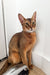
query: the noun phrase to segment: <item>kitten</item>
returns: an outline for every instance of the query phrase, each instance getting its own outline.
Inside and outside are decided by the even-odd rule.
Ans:
[[[36,31],[35,33],[36,25],[36,13],[35,11],[32,17],[33,18],[29,18],[25,19],[21,14],[18,14],[18,17],[22,26],[23,30],[22,32],[18,33],[15,34],[10,41],[9,46],[9,62],[13,64],[16,64],[21,62],[22,60],[23,64],[24,64],[28,66],[28,68],[32,69],[33,65],[31,63],[31,56],[32,48],[34,47],[36,40]],[[27,60],[28,57],[28,62]]]
[[[33,64],[31,64],[31,57],[32,49],[34,46],[36,42],[36,31],[35,33],[36,27],[36,13],[35,11],[32,17],[33,18],[26,18],[28,19],[24,18],[21,14],[18,14],[18,17],[22,26],[23,30],[22,32],[18,33],[15,34],[11,39],[9,45],[9,53],[8,62],[14,65],[20,63],[21,62],[26,65],[28,65],[26,66],[30,69],[33,69]],[[28,60],[27,61],[27,59],[28,59]]]

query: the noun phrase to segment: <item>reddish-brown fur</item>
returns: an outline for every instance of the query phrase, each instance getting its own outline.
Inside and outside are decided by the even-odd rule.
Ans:
[[[31,68],[32,70],[33,66],[31,63],[31,55],[32,49],[34,46],[36,42],[36,32],[30,32],[32,33],[26,32],[31,29],[31,30],[35,30],[36,26],[36,13],[35,11],[32,17],[33,18],[27,19],[26,19],[20,14],[18,14],[18,16],[23,28],[23,31],[19,33],[16,33],[11,39],[9,45],[9,53],[8,62],[14,65],[15,64],[19,64],[17,63],[23,62],[23,64],[27,65],[30,70]],[[33,22],[34,22],[34,23],[33,24]],[[28,24],[29,24],[29,25],[28,26]],[[27,61],[27,59],[28,59],[28,60]]]
[[[35,12],[32,17],[31,19],[25,19],[20,13],[18,16],[23,28],[23,31],[19,33],[16,33],[12,38],[9,44],[9,55],[10,53],[8,61],[9,59],[10,61],[9,62],[13,64],[16,64],[21,62],[22,60],[23,64],[24,64],[28,66],[28,68],[31,68],[32,64],[31,66],[31,52],[33,47],[34,47],[36,40],[36,32],[29,33],[28,34],[27,29],[29,30],[30,28],[31,27],[33,29],[35,29],[36,25],[33,26],[35,27],[32,26],[32,22],[34,22],[36,24],[36,12]],[[26,28],[26,24],[27,22],[30,26],[29,28],[29,26],[27,27]],[[27,57],[28,55],[28,59],[27,61]],[[28,63],[28,61],[29,61],[29,62]]]

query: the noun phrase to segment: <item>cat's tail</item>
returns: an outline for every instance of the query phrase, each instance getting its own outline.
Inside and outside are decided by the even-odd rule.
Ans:
[[[0,75],[4,75],[2,74],[7,71],[7,70],[10,65],[8,63],[8,58],[5,63],[1,69],[0,70]]]

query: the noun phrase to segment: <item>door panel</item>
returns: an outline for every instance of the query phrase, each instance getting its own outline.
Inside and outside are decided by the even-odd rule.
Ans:
[[[2,7],[1,0],[0,1],[0,59],[1,59],[5,57],[6,57],[6,52],[5,43],[4,30],[3,22],[2,11]]]

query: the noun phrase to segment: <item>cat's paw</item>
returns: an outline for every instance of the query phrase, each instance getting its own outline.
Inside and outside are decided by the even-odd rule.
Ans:
[[[29,64],[29,69],[33,69],[33,64],[31,64],[30,66]]]

